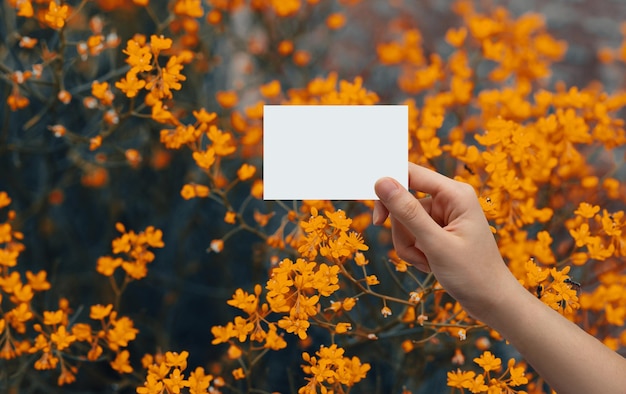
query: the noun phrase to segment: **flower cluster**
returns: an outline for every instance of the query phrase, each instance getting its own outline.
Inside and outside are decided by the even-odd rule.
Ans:
[[[339,210],[332,212],[325,212],[325,216],[320,216],[317,209],[314,206],[311,210],[311,216],[309,220],[301,222],[301,226],[305,234],[304,238],[298,248],[298,252],[303,256],[313,259],[319,254],[327,259],[339,262],[351,257],[357,252],[369,250],[368,246],[364,244],[362,237],[356,231],[350,231],[350,226],[353,220],[346,217],[345,211]]]
[[[567,275],[571,267],[567,266],[560,271],[553,267],[548,270],[540,268],[533,260],[529,260],[525,267],[527,271],[525,278],[520,280],[523,285],[532,292],[535,291],[537,297],[550,307],[567,315],[571,315],[575,309],[580,308],[578,294],[580,284],[574,281]],[[548,277],[551,277],[552,281],[548,281]]]
[[[626,255],[626,249],[624,245],[624,236],[621,229],[624,225],[623,221],[624,211],[608,212],[605,208],[600,215],[600,206],[582,202],[574,212],[576,216],[567,222],[566,225],[579,251],[572,256],[572,263],[576,265],[584,264],[587,259],[591,259],[599,261],[604,261],[611,257],[620,257]],[[614,194],[618,192],[619,182],[613,178],[607,178],[603,181],[610,193]],[[615,186],[610,185],[612,182]]]
[[[355,247],[346,246],[347,253],[339,255],[330,252],[324,253],[335,264],[319,263],[299,257],[296,261],[285,258],[271,269],[270,277],[265,286],[265,293],[260,285],[255,286],[254,293],[250,294],[242,289],[237,290],[228,304],[243,311],[248,317],[238,316],[225,326],[214,326],[211,331],[215,337],[213,344],[230,343],[229,356],[242,357],[236,340],[241,343],[250,340],[250,351],[254,350],[254,341],[262,345],[257,351],[265,349],[279,350],[285,348],[287,344],[281,331],[296,335],[301,341],[308,340],[308,330],[313,325],[325,328],[336,334],[346,334],[351,328],[351,324],[338,319],[341,311],[350,311],[356,303],[356,298],[351,298],[340,301],[331,301],[327,308],[322,308],[322,297],[327,298],[333,295],[339,288],[341,268],[337,261],[340,257],[343,263],[359,249]],[[362,365],[358,357],[342,358],[344,350],[334,344],[330,349],[340,359],[331,361],[325,360],[328,350],[320,349],[320,359],[312,358],[305,353],[304,359],[312,365],[304,368],[305,372],[325,377],[323,379],[314,378],[300,392],[313,392],[317,386],[325,384],[351,386],[365,376],[369,367]],[[310,221],[302,221],[301,226],[308,234],[316,232],[320,237],[323,233],[324,242],[332,244],[340,241],[349,229],[350,222],[341,211],[326,213],[330,223],[313,208]],[[246,376],[248,366],[232,371],[237,380]],[[363,254],[354,259],[363,262]],[[322,364],[328,371],[318,371]],[[362,243],[360,249],[368,249]],[[319,245],[320,241],[314,241],[314,245]],[[262,302],[263,295],[266,302]]]
[[[116,228],[122,235],[112,241],[112,252],[116,255],[121,253],[124,257],[103,256],[98,259],[96,271],[105,276],[112,277],[117,268],[121,267],[125,273],[127,278],[137,280],[144,278],[147,274],[147,265],[153,261],[155,257],[153,252],[148,248],[161,248],[165,246],[162,240],[162,231],[152,226],[147,227],[144,231],[137,233],[131,230],[127,231],[122,223],[117,222]]]
[[[58,309],[38,311],[33,307],[35,294],[51,289],[51,285],[47,278],[47,272],[43,270],[36,273],[27,270],[25,274],[27,281],[23,281],[17,268],[19,255],[25,248],[19,241],[23,237],[22,233],[12,230],[11,220],[15,217],[15,212],[10,210],[7,215],[8,220],[0,225],[0,264],[1,268],[0,285],[1,290],[0,297],[2,316],[0,320],[0,358],[8,360],[25,357],[30,354],[37,356],[32,366],[37,370],[60,370],[57,380],[58,386],[74,382],[78,367],[75,360],[100,361],[111,357],[110,366],[120,373],[131,373],[133,369],[129,363],[129,352],[125,348],[135,339],[138,332],[132,320],[125,316],[121,316],[114,310],[112,304],[103,305],[97,304],[90,307],[89,318],[100,328],[94,329],[90,323],[72,322],[79,316],[71,309],[67,299],[61,299],[58,304]],[[6,192],[0,192],[0,210],[10,204],[11,200]],[[37,333],[31,342],[30,338],[31,332]],[[106,354],[105,349],[113,354]]]
[[[217,392],[218,388],[224,385],[223,380],[205,372],[204,368],[198,367],[194,370],[190,372],[187,378],[184,373],[187,368],[187,359],[189,354],[186,350],[180,353],[173,352],[159,353],[155,355],[147,354],[142,358],[142,365],[147,371],[147,377],[143,386],[137,388],[136,393],[143,394],[179,393],[183,390],[188,389],[189,394],[204,394]]]
[[[307,385],[299,389],[298,394],[310,394],[317,393],[320,386],[322,392],[342,392],[342,386],[350,387],[365,377],[370,368],[369,363],[363,363],[356,357],[349,358],[344,356],[345,351],[334,344],[328,347],[323,346],[312,356],[307,353],[303,353],[303,359],[307,364],[303,365],[303,371],[311,376]],[[331,389],[326,389],[325,385],[331,386]]]
[[[139,91],[144,89],[149,92],[145,100],[148,105],[153,106],[163,100],[172,98],[172,90],[180,90],[182,86],[180,82],[186,79],[181,73],[184,63],[189,61],[191,54],[187,53],[178,56],[174,55],[170,57],[164,66],[160,66],[158,59],[161,53],[168,50],[172,47],[172,39],[161,36],[152,35],[148,44],[146,37],[139,35],[128,41],[123,53],[127,55],[126,61],[130,67],[125,77],[114,85],[130,98],[136,97]],[[167,110],[155,118],[167,120]]]
[[[89,323],[82,323],[68,324],[68,317],[70,311],[66,308],[53,311],[43,311],[43,325],[37,324],[33,328],[38,333],[29,352],[40,355],[34,366],[37,370],[56,369],[60,361],[60,371],[57,384],[61,385],[74,382],[78,366],[70,364],[69,360],[72,360],[75,356],[72,345],[79,349],[84,347],[88,350],[85,356],[80,357],[90,361],[98,361],[105,359],[103,346],[113,352],[112,361],[108,364],[116,371],[122,374],[134,372],[129,362],[129,351],[125,349],[131,341],[135,339],[138,332],[132,320],[124,316],[118,316],[117,312],[112,310],[113,304],[106,305],[93,305],[90,309],[89,317],[100,325],[100,329],[94,329]]]
[[[12,209],[6,213],[6,220],[0,226],[0,281],[0,305],[2,312],[2,318],[0,318],[0,358],[8,360],[23,355],[30,347],[29,340],[21,340],[17,334],[27,333],[26,324],[32,321],[35,317],[31,308],[31,302],[36,293],[48,290],[51,286],[47,279],[47,274],[44,270],[36,273],[27,270],[25,279],[16,268],[19,255],[24,249],[24,245],[19,242],[23,237],[22,233],[14,230],[11,222],[15,217],[15,213]],[[0,209],[5,210],[11,203],[11,198],[3,190],[0,194]]]
[[[482,373],[478,374],[473,371],[462,371],[460,370],[448,372],[448,386],[459,389],[463,392],[478,393],[521,393],[526,392],[516,389],[520,386],[527,385],[528,381],[525,372],[525,366],[518,363],[512,358],[508,361],[506,370],[502,372],[502,360],[496,357],[489,351],[485,351],[480,357],[474,358],[474,362],[482,369]]]

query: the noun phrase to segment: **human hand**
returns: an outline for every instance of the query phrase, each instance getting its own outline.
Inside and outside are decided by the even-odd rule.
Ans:
[[[373,215],[375,224],[382,224],[389,215],[391,219],[393,243],[399,256],[424,271],[432,271],[439,282],[464,308],[469,314],[500,332],[556,391],[571,393],[623,393],[626,386],[626,360],[539,300],[522,286],[505,265],[473,188],[417,165],[409,164],[409,184],[411,189],[427,193],[430,197],[418,199],[392,178],[379,178],[374,188],[381,201],[376,202]]]
[[[453,180],[428,169],[409,163],[409,185],[411,189],[427,193],[429,197],[417,199],[392,178],[380,178],[375,185],[375,190],[381,201],[376,202],[373,214],[374,224],[382,224],[390,215],[393,244],[399,256],[423,271],[432,271],[441,285],[475,318],[483,320],[493,303],[501,299],[505,291],[511,288],[511,283],[519,284],[504,263],[474,190],[470,185]]]

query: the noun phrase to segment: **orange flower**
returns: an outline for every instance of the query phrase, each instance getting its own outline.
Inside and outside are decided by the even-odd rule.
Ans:
[[[598,186],[599,182],[599,178],[595,176],[586,176],[581,179],[581,186],[585,188],[595,188]]]
[[[252,105],[251,105],[245,108],[245,112],[247,117],[251,119],[260,119],[263,117],[263,113],[264,101],[259,101]]]
[[[58,92],[57,98],[64,104],[69,104],[72,98],[72,95],[66,90],[62,90]]]
[[[104,122],[109,125],[115,125],[119,123],[119,116],[115,109],[108,109],[110,110],[106,111],[103,117]]]
[[[66,127],[62,125],[58,124],[54,125],[52,125],[48,127],[50,131],[54,134],[55,137],[59,138],[65,135],[67,131]]]
[[[310,325],[310,323],[306,320],[296,319],[292,319],[291,317],[285,316],[277,322],[278,326],[284,329],[289,333],[292,333],[296,335],[302,340],[306,339],[308,336],[307,331]]]
[[[366,283],[369,285],[376,285],[380,283],[376,275],[369,275],[364,279],[366,279]]]
[[[11,267],[15,267],[17,264],[17,259],[19,255],[18,251],[9,250],[5,249],[0,249],[0,266]]]
[[[614,51],[610,48],[603,47],[605,48],[600,48],[597,53],[597,59],[603,64],[609,64],[613,62],[615,57]]]
[[[14,289],[19,285],[21,285],[21,279],[19,273],[15,271],[8,275],[4,277],[0,276],[0,286],[5,293],[13,293]]]
[[[87,341],[91,340],[92,336],[92,332],[91,327],[89,324],[83,323],[77,323],[72,325],[72,334],[76,337],[77,341]]]
[[[237,105],[238,101],[238,96],[236,92],[232,91],[218,91],[216,94],[216,99],[219,105],[226,109],[232,108]]]
[[[273,81],[268,83],[260,87],[260,94],[267,98],[274,98],[278,96],[281,92],[281,86],[279,81],[275,80]]]
[[[201,108],[201,109],[197,111],[195,110],[191,112],[199,123],[204,123],[209,124],[216,120],[218,116],[217,113],[213,112],[208,112],[203,108]]]
[[[104,44],[104,36],[100,35],[101,34],[97,34],[89,37],[86,44],[89,50],[89,54],[93,56],[96,56],[100,54],[105,47]]]
[[[382,64],[389,65],[397,64],[401,62],[404,58],[404,54],[405,54],[403,46],[395,42],[391,42],[384,44],[378,44],[376,48],[379,60]]]
[[[467,28],[463,27],[457,29],[450,29],[446,32],[445,39],[449,44],[457,48],[462,46],[467,36]]]
[[[41,358],[34,362],[34,368],[38,370],[46,370],[55,369],[58,363],[59,358],[54,356],[49,352],[44,352],[41,357]]]
[[[92,82],[92,88],[91,92],[93,96],[100,100],[103,105],[111,105],[113,101],[114,97],[113,93],[111,92],[109,82],[104,82],[100,83],[97,81]]]
[[[34,38],[26,36],[22,36],[20,39],[19,44],[20,47],[30,49],[34,48],[38,41],[36,38]],[[29,3],[30,5],[30,2],[24,1],[21,3]]]
[[[26,108],[29,104],[30,103],[29,99],[25,97],[20,94],[18,89],[14,89],[13,93],[7,98],[7,103],[12,111],[16,111],[20,109]]]
[[[578,207],[574,212],[576,215],[589,219],[593,217],[600,211],[600,207],[596,205],[592,205],[588,203],[584,202],[581,202]]]
[[[90,313],[90,318],[94,320],[101,320],[108,316],[111,312],[113,305],[111,304],[106,305],[106,306],[98,304],[99,305],[95,305],[91,306]]]
[[[278,16],[283,17],[287,17],[291,16],[295,14],[299,11],[301,5],[300,0],[270,0],[271,5]]]
[[[60,324],[63,320],[64,316],[64,314],[62,310],[58,310],[53,312],[51,311],[45,311],[43,312],[44,322],[42,322],[46,325],[56,325]]]
[[[62,350],[68,347],[76,340],[75,336],[68,333],[65,326],[61,325],[57,330],[58,331],[51,333],[50,338],[51,342],[55,344],[58,350]]]
[[[237,380],[240,380],[245,378],[245,376],[246,376],[244,371],[243,368],[238,368],[232,371],[232,373],[233,377]]]
[[[180,73],[183,67],[180,60],[176,55],[169,58],[169,59],[165,67],[160,69],[161,74],[160,78],[156,78],[146,84],[146,89],[156,93],[158,98],[171,98],[172,96],[171,90],[181,90],[182,84],[178,81],[183,81],[187,78]]]
[[[156,35],[151,35],[150,40],[150,47],[154,55],[157,56],[161,51],[166,50],[171,48],[172,44],[172,39],[164,37],[163,35],[158,36]]]
[[[188,16],[192,18],[198,18],[204,16],[204,11],[200,0],[177,0],[174,7],[174,11],[176,14]]]
[[[155,375],[149,374],[144,382],[144,386],[135,388],[138,394],[145,394],[160,393],[164,392],[164,383],[158,379]]]
[[[224,222],[230,224],[235,224],[236,222],[236,216],[237,218],[236,212],[232,211],[227,211],[224,218]]]
[[[102,137],[103,136],[100,135],[90,138],[89,142],[90,142],[89,146],[89,150],[93,151],[94,150],[98,149],[101,146],[102,142]]]
[[[112,276],[116,268],[122,265],[123,261],[121,258],[113,258],[109,256],[104,256],[97,259],[97,264],[96,271],[101,274],[107,276]]]
[[[34,11],[31,0],[24,0],[22,1],[18,1],[17,4],[17,8],[18,10],[17,15],[23,17],[29,18],[34,16]]]
[[[119,349],[119,347],[124,347],[128,346],[128,342],[134,340],[136,337],[136,335],[139,331],[135,328],[132,320],[126,317],[122,317],[114,321],[112,318],[112,323],[113,327],[107,331],[106,335],[106,339],[109,344],[110,348],[115,351]]]
[[[620,185],[621,187],[620,181],[614,178],[605,178],[602,183],[602,186],[606,191],[609,198],[616,199],[620,198],[621,194],[620,189]]]
[[[2,223],[4,224],[0,224],[0,243],[6,243],[11,242],[12,238],[12,228],[10,223]]]
[[[91,167],[86,170],[87,171],[81,178],[81,183],[86,186],[96,188],[104,186],[108,181],[108,172],[105,168],[97,166],[99,167]]]
[[[127,80],[128,78],[128,74],[136,74],[140,72],[144,72],[151,71],[153,67],[152,64],[152,58],[153,56],[150,48],[141,44],[135,39],[131,39],[127,41],[127,47],[122,52],[127,55],[126,62],[131,66],[131,70],[127,74]]]
[[[45,22],[53,29],[60,29],[64,26],[68,16],[68,5],[57,5],[56,1],[50,0],[48,10],[45,12],[44,17]]]
[[[293,60],[295,64],[302,67],[307,65],[310,61],[311,60],[311,56],[309,52],[305,50],[298,50],[294,52],[293,56]]]
[[[142,161],[142,157],[140,153],[135,149],[127,149],[125,152],[125,156],[127,161],[128,161],[131,166],[135,167]]]
[[[152,119],[160,123],[167,123],[171,121],[176,121],[173,115],[163,103],[163,102],[159,100],[154,103],[152,107],[151,114]]]
[[[77,367],[67,367],[65,363],[61,363],[61,372],[57,380],[57,385],[61,386],[65,384],[69,384],[73,383],[76,379],[75,375],[77,371]]]
[[[346,20],[345,16],[341,13],[334,13],[330,15],[329,15],[327,19],[326,20],[326,24],[328,28],[332,30],[336,30],[341,28],[345,25],[346,21]]]
[[[196,184],[185,184],[181,190],[181,196],[186,200],[196,197],[202,197],[200,198],[208,197],[210,190],[207,186]]]
[[[391,310],[388,306],[384,306],[381,310],[381,313],[385,318],[393,314]]]
[[[11,200],[7,193],[3,191],[1,191],[0,194],[0,209],[5,207],[9,205],[11,202]]]
[[[501,359],[497,358],[489,351],[485,351],[480,357],[474,359],[473,361],[481,367],[482,367],[485,372],[494,371],[498,372],[501,368]]]
[[[181,353],[173,352],[165,352],[165,365],[171,368],[178,368],[181,370],[185,370],[187,367],[187,359],[189,355],[189,351],[182,351]]]
[[[256,167],[252,165],[246,163],[242,164],[242,165],[237,172],[238,178],[242,181],[244,181],[249,179],[254,175],[256,171]]]
[[[124,350],[118,353],[116,357],[110,364],[113,369],[120,373],[131,373],[133,370],[129,362],[129,358],[130,354],[128,350]]]
[[[220,253],[223,249],[224,245],[224,241],[220,239],[215,239],[210,242],[210,245],[209,250],[211,250],[216,253]]]
[[[32,299],[34,295],[33,291],[31,286],[27,284],[25,285],[19,284],[13,288],[13,294],[11,298],[12,302],[16,303],[29,303]]]
[[[354,259],[356,264],[359,266],[364,266],[368,264],[369,262],[365,257],[363,253],[359,252],[356,252],[355,255]]]
[[[252,196],[258,199],[262,199],[263,197],[263,181],[259,179],[258,179],[253,182],[250,193]]]
[[[192,156],[198,166],[199,167],[206,170],[210,169],[215,161],[215,157],[216,153],[214,148],[210,146],[206,151],[200,152],[193,152]]]
[[[287,56],[291,54],[293,52],[294,48],[293,42],[289,40],[284,40],[279,43],[279,44],[277,49],[279,54],[283,56]]]
[[[34,291],[44,291],[50,289],[51,285],[46,279],[47,273],[44,269],[35,274],[30,271],[26,271],[26,276],[29,284]]]
[[[222,22],[222,14],[219,10],[213,9],[207,14],[207,18],[206,19],[209,24],[216,25]]]
[[[589,225],[586,223],[582,223],[579,228],[575,229],[570,229],[569,232],[572,237],[575,241],[577,247],[585,246],[591,244],[595,238],[591,236]]]
[[[9,320],[13,319],[19,323],[23,323],[33,318],[33,314],[29,307],[27,303],[20,303],[15,308],[8,312],[6,316],[7,316]]]
[[[137,78],[137,74],[131,69],[126,75],[126,77],[115,83],[115,86],[123,92],[125,93],[128,98],[132,98],[136,96],[139,91],[145,87],[146,83],[145,81]]]
[[[83,99],[83,105],[84,107],[89,109],[93,109],[97,108],[98,104],[98,102],[94,97],[88,96]]]
[[[208,138],[213,142],[213,146],[208,149],[213,151],[210,153],[219,156],[226,156],[231,154],[235,152],[236,146],[233,144],[232,135],[219,129],[215,125],[211,125],[207,133]]]
[[[283,338],[283,336],[277,333],[277,329],[275,324],[270,324],[269,329],[267,335],[265,339],[265,343],[264,347],[269,348],[273,350],[278,350],[283,349],[287,346],[287,342]]]

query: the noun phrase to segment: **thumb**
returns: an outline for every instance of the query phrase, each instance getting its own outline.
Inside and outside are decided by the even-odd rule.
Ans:
[[[375,185],[375,191],[379,198],[381,203],[386,207],[390,215],[400,222],[405,228],[415,236],[416,240],[416,246],[428,248],[429,245],[437,245],[433,243],[443,229],[432,219],[429,213],[425,210],[420,201],[395,180],[391,178],[386,177],[378,180]]]

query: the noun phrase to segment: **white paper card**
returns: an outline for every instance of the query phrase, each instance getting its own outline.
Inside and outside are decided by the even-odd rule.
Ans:
[[[377,179],[386,176],[392,177],[408,188],[408,107],[401,105],[369,105],[365,106],[337,105],[283,105],[266,105],[264,109],[263,141],[264,145],[263,164],[264,200],[378,200],[373,188]]]

